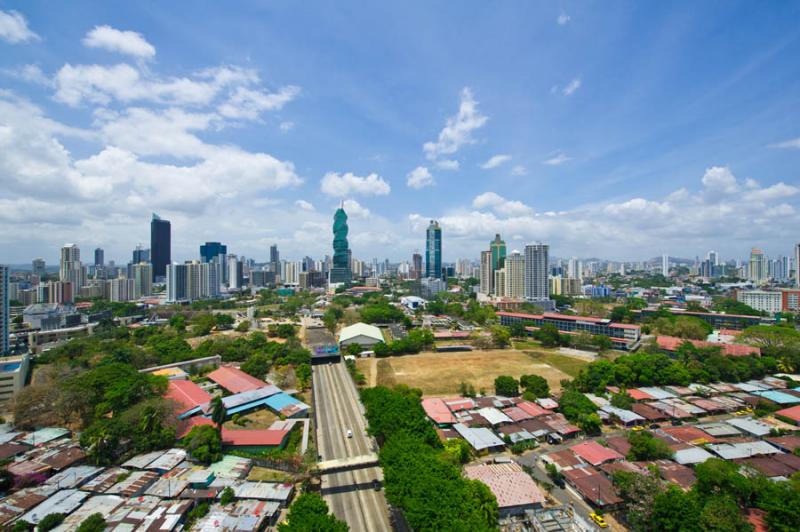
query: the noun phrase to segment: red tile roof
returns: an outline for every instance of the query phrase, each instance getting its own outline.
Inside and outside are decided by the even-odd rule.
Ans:
[[[516,463],[508,464],[485,464],[465,466],[464,472],[467,477],[474,480],[478,480],[487,485],[497,499],[499,509],[530,505],[540,505],[544,503],[545,499],[544,495],[530,476]]]
[[[266,383],[234,367],[220,367],[207,375],[209,379],[215,382],[233,394],[259,389],[268,385]]]
[[[426,413],[432,420],[438,424],[451,424],[456,423],[455,417],[442,399],[438,398],[427,398],[422,400],[422,406]]]
[[[549,410],[543,408],[537,404],[529,401],[522,401],[515,406],[525,412],[534,418],[539,416],[552,414],[553,412]]]
[[[249,430],[231,430],[223,428],[221,436],[223,445],[230,446],[280,446],[290,433],[290,429],[275,430],[271,429]]]
[[[800,424],[800,405],[780,410],[774,413],[775,415],[784,417],[793,421],[797,424]]]
[[[714,437],[699,428],[691,426],[681,426],[677,427],[663,427],[661,431],[678,440],[687,443],[713,443],[717,441]]]
[[[571,447],[570,450],[577,456],[583,460],[595,466],[609,461],[618,460],[624,458],[621,454],[609,448],[604,447],[595,441],[587,441]]]
[[[191,381],[187,380],[169,380],[168,387],[165,398],[176,402],[188,410],[209,402],[213,399],[207,392],[201,389],[198,385]]]
[[[668,351],[676,351],[681,344],[688,341],[697,348],[712,347],[720,347],[722,350],[722,354],[729,356],[744,356],[753,355],[760,356],[761,353],[760,348],[756,347],[738,344],[728,344],[708,342],[697,340],[688,340],[681,338],[666,336],[658,336],[656,339],[659,347]]]
[[[636,401],[647,400],[655,399],[652,396],[643,391],[637,388],[627,389],[627,394]]]

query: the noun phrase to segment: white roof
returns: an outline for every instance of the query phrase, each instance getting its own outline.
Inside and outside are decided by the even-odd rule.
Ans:
[[[486,428],[470,428],[465,425],[459,423],[452,426],[474,449],[479,451],[485,449],[493,447],[503,446],[504,442],[491,431]]]
[[[780,451],[775,447],[764,441],[747,442],[731,444],[718,444],[710,445],[707,447],[724,459],[729,460],[747,458],[760,455],[780,454]]]
[[[638,389],[644,392],[654,398],[658,400],[672,398],[677,396],[667,391],[662,388],[654,387],[639,387]]]
[[[103,467],[98,467],[86,465],[80,466],[73,466],[58,473],[49,478],[46,483],[55,485],[60,488],[74,488],[78,487],[91,478],[103,471]]]
[[[344,328],[340,331],[339,342],[346,341],[359,336],[366,336],[374,339],[378,341],[383,341],[384,339],[379,327],[361,322],[360,322]]]
[[[69,489],[59,491],[26,514],[22,516],[22,520],[32,524],[37,524],[46,516],[52,513],[59,513],[68,514],[75,510],[90,495],[88,493],[73,489]]]
[[[741,418],[733,418],[726,420],[726,423],[755,436],[764,436],[769,434],[772,428],[771,426],[761,421],[748,417],[743,417]]]
[[[640,421],[644,421],[645,418],[631,411],[619,408],[609,405],[601,407],[601,410],[609,414],[612,414],[619,418],[623,423],[630,423]]]
[[[484,417],[488,421],[493,425],[496,425],[504,423],[511,423],[512,419],[498,409],[493,407],[486,407],[478,410],[477,413]]]
[[[714,456],[698,446],[685,449],[681,449],[675,452],[674,456],[674,460],[678,463],[682,465],[702,463]]]

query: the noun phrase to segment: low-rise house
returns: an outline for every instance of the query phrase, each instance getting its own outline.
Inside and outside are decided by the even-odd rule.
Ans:
[[[508,416],[496,408],[492,407],[486,407],[479,409],[477,413],[489,422],[491,426],[496,426],[511,423],[512,419]]]
[[[454,424],[456,421],[455,417],[443,399],[439,398],[426,398],[421,401],[421,404],[427,416],[440,427],[445,427]]]
[[[504,442],[500,439],[490,430],[486,428],[471,428],[461,423],[453,424],[453,429],[457,431],[461,437],[465,439],[475,451],[481,452],[486,451],[498,451],[504,449]]]
[[[608,462],[625,459],[622,455],[614,450],[603,446],[595,441],[587,441],[570,447],[570,451],[586,463],[596,466]]]
[[[82,504],[85,499],[89,497],[89,493],[84,492],[74,489],[64,489],[56,492],[27,513],[23,515],[21,519],[36,526],[44,517],[50,514],[58,513],[66,515],[70,514]]]
[[[709,445],[706,447],[721,458],[728,460],[738,460],[763,455],[771,455],[781,453],[778,449],[764,441],[749,441],[751,442],[729,443]]]
[[[275,522],[280,511],[280,507],[278,503],[270,501],[248,500],[241,500],[227,506],[216,504],[212,505],[208,514],[196,522],[191,530],[199,532],[225,532],[258,531],[262,530]]]
[[[646,421],[644,417],[639,415],[632,411],[615,407],[610,405],[601,407],[601,411],[607,414],[612,419],[618,420],[620,424],[626,427],[629,427],[643,424]]]
[[[700,447],[691,446],[683,449],[676,450],[673,458],[676,463],[683,465],[694,465],[705,462],[707,460],[714,457],[708,452]]]
[[[536,418],[542,416],[548,416],[553,414],[553,412],[549,410],[544,408],[540,405],[536,403],[528,401],[521,401],[515,406],[523,411],[533,418]]]
[[[632,411],[651,422],[656,422],[665,420],[668,416],[661,410],[652,407],[644,403],[636,403],[631,406]]]
[[[154,483],[159,477],[158,473],[150,471],[134,471],[127,476],[121,479],[105,491],[105,493],[121,495],[127,497],[133,497],[138,496],[144,493],[150,485]]]
[[[785,453],[793,453],[796,449],[800,448],[800,436],[796,435],[788,435],[784,436],[768,437],[763,439]]]
[[[86,465],[71,467],[56,474],[50,477],[45,483],[54,485],[60,489],[69,488],[77,488],[100,473],[104,468]]]
[[[784,419],[796,425],[800,425],[800,405],[776,411],[775,413],[776,417]]]
[[[134,498],[124,498],[123,503],[114,510],[106,519],[107,530],[119,531],[140,530],[148,515],[163,502],[161,498],[150,496],[139,496]]]
[[[62,522],[59,526],[54,529],[55,532],[64,532],[76,530],[85,519],[94,514],[98,513],[105,519],[117,508],[124,502],[124,498],[114,495],[93,495],[88,499]]]
[[[118,467],[108,467],[90,480],[84,483],[80,488],[82,491],[86,491],[94,493],[104,493],[117,483],[121,479],[128,476],[130,472],[125,469]]]
[[[595,507],[605,509],[612,509],[624,501],[617,495],[612,483],[607,478],[592,467],[588,467],[568,469],[563,472],[566,480],[581,496]]]
[[[169,532],[173,530],[179,530],[184,519],[193,506],[193,502],[186,500],[165,500],[158,503],[142,521],[141,532]]]
[[[503,464],[485,464],[465,466],[464,473],[467,478],[480,481],[488,486],[497,499],[500,517],[523,514],[526,510],[531,510],[542,507],[545,497],[531,477],[516,463],[507,463]]]
[[[237,430],[227,429],[223,428],[221,436],[223,448],[234,448],[244,451],[258,452],[274,448],[283,448],[288,440],[291,429],[267,429]]]
[[[726,420],[726,423],[752,436],[761,437],[769,435],[773,427],[766,423],[748,416],[749,417],[733,418]]]

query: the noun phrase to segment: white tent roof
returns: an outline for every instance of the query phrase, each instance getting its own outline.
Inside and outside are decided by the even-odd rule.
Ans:
[[[379,328],[373,325],[360,322],[344,328],[340,331],[339,342],[343,342],[362,335],[372,338],[378,341],[383,341],[384,339],[382,334]]]

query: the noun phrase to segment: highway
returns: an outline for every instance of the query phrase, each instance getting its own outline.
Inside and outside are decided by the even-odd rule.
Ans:
[[[320,461],[336,460],[361,456],[377,452],[377,445],[366,433],[366,422],[356,388],[343,363],[317,365],[313,367],[313,378],[314,404],[317,422],[317,444]],[[358,532],[386,531],[391,530],[386,501],[382,490],[376,491],[372,484],[374,480],[383,481],[382,471],[378,466],[322,475],[322,494],[332,511],[338,518],[346,521],[351,531]],[[346,438],[348,428],[353,434],[352,438]]]

